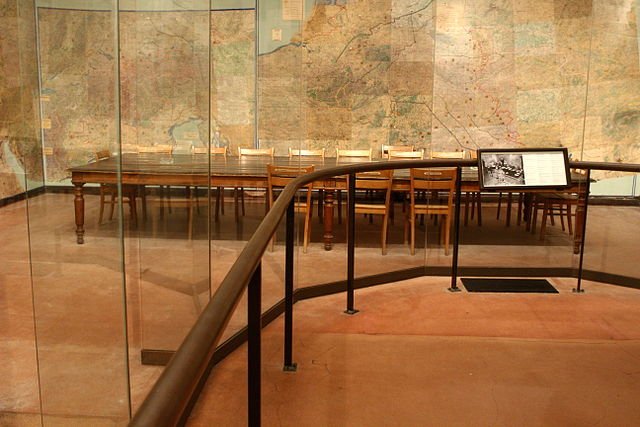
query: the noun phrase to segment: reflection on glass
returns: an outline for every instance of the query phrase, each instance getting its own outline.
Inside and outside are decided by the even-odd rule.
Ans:
[[[62,418],[82,423],[97,418],[122,422],[130,416],[129,379],[121,232],[120,200],[124,197],[114,179],[110,186],[97,188],[97,181],[78,186],[83,192],[84,211],[77,211],[79,219],[84,214],[84,228],[87,238],[84,245],[78,245],[73,231],[74,217],[74,195],[53,190],[70,185],[70,168],[97,163],[99,157],[111,158],[117,146],[116,58],[117,54],[117,36],[113,31],[116,15],[113,9],[83,3],[71,8],[53,4],[37,8],[37,30],[39,45],[41,127],[47,186],[51,191],[30,200],[29,213],[34,306],[43,418],[45,426]],[[99,189],[118,199],[115,215],[105,215],[102,225],[98,220],[100,207]],[[118,172],[114,161],[113,176]]]

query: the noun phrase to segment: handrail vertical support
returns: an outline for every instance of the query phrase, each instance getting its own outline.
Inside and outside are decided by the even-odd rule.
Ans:
[[[585,188],[584,197],[584,203],[582,215],[582,220],[580,232],[581,232],[580,240],[580,244],[579,265],[578,269],[577,286],[572,291],[575,293],[584,293],[584,289],[581,288],[581,284],[583,271],[583,264],[586,232],[587,214],[588,203],[590,190],[590,175],[591,169],[587,169]],[[579,209],[579,203],[575,210]],[[576,218],[578,218],[578,212],[576,212]],[[577,197],[580,199],[580,196]]]
[[[352,315],[359,311],[354,309],[354,289],[355,267],[355,197],[356,177],[354,173],[350,173],[348,179],[348,217],[347,240],[347,307],[344,313]]]
[[[294,237],[295,215],[295,201],[292,199],[288,205],[286,217],[286,231],[285,254],[285,298],[284,333],[284,363],[283,370],[289,372],[295,372],[297,369],[297,364],[293,362],[292,352],[293,322],[293,311],[294,271]]]
[[[451,292],[457,292],[461,291],[457,284],[459,244],[460,230],[460,216],[461,192],[462,170],[460,166],[457,166],[456,171],[456,190],[454,216],[454,239],[452,261],[451,286],[447,289]],[[479,193],[478,197],[480,197]]]
[[[260,426],[261,420],[261,316],[261,263],[259,263],[256,268],[250,280],[248,287],[248,302],[247,306],[248,316],[248,425],[252,427],[256,427]]]

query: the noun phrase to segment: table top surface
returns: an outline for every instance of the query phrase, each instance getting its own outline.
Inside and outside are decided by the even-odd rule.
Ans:
[[[115,173],[120,166],[121,173],[130,174],[185,175],[205,175],[266,177],[266,164],[274,164],[280,166],[314,166],[316,171],[337,166],[358,163],[362,163],[362,160],[353,160],[341,158],[339,162],[335,157],[322,158],[316,157],[263,157],[209,156],[205,154],[170,154],[144,153],[142,154],[123,154],[121,165],[118,156],[112,157],[76,167],[68,168],[73,173]],[[478,181],[477,168],[465,167],[462,172],[462,181]],[[399,178],[408,177],[408,170],[398,169],[393,176]]]

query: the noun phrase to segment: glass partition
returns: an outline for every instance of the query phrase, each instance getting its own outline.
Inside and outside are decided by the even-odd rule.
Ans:
[[[78,2],[71,8],[69,2],[44,2],[36,2],[41,126],[47,192],[29,201],[29,216],[35,324],[40,380],[41,408],[44,425],[66,422],[126,422],[131,412],[126,313],[126,296],[122,243],[122,226],[130,224],[130,219],[123,220],[120,200],[130,196],[116,178],[120,170],[115,162],[111,183],[96,181],[89,183],[75,181],[75,191],[67,191],[72,184],[70,168],[95,163],[102,157],[113,157],[117,151],[119,139],[118,130],[118,51],[117,14],[111,2]],[[85,245],[78,245],[73,224],[84,218]],[[100,222],[98,212],[104,209],[108,213]],[[105,207],[112,200],[118,202]]]
[[[2,349],[24,364],[6,367],[0,400],[10,402],[2,411],[42,415],[44,425],[68,420],[125,423],[144,397],[171,355],[177,348],[268,211],[267,165],[321,169],[354,162],[424,158],[472,159],[484,148],[566,147],[573,160],[638,163],[640,75],[637,2],[631,0],[579,2],[404,1],[234,0],[0,0],[0,99],[0,229],[7,242],[0,251],[0,279],[5,290]],[[583,266],[593,278],[637,279],[632,262],[620,264],[633,250],[623,237],[633,234],[639,189],[636,174],[573,171],[573,186],[563,191],[514,190],[480,191],[476,167],[462,170],[459,265],[463,275],[573,275],[579,267],[586,194],[590,190]],[[429,210],[411,216],[411,171],[395,170],[388,202],[385,254],[382,249],[384,215],[360,209],[356,216],[356,278],[368,280],[395,271],[398,278],[421,274],[448,275],[453,261],[454,217]],[[338,176],[315,183],[296,196],[295,285],[297,289],[347,280],[347,176]],[[285,233],[284,220],[263,259],[263,312],[284,299]],[[451,190],[446,187],[415,188],[414,204],[447,206]],[[359,207],[386,203],[386,189],[377,184],[356,188]],[[227,339],[246,326],[246,302],[242,300],[222,339]],[[514,169],[504,168],[502,177],[514,178]]]
[[[0,419],[9,425],[36,424],[40,422],[41,397],[34,326],[32,271],[30,263],[29,208],[28,197],[39,199],[43,189],[42,155],[38,114],[38,76],[35,22],[35,12],[32,2],[2,1],[0,5],[0,25],[3,35],[0,39],[0,146],[0,234],[2,238],[0,249],[0,345],[0,354],[4,362],[0,368],[0,375],[3,379],[0,389]]]
[[[170,2],[121,2],[119,14],[122,154],[123,168],[135,168],[137,174],[130,177],[141,200],[141,215],[136,225],[128,228],[125,237],[126,266],[128,285],[138,300],[132,311],[131,322],[138,322],[138,340],[132,343],[135,353],[142,352],[143,363],[148,363],[151,355],[164,352],[168,355],[177,348],[209,298],[209,216],[210,199],[208,178],[211,162],[209,151],[211,130],[209,89],[211,60],[210,48],[211,26],[208,0],[180,3]]]

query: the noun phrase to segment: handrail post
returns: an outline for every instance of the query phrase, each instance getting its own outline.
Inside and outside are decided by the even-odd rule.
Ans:
[[[583,293],[584,291],[581,287],[582,276],[583,272],[583,265],[587,218],[587,211],[590,189],[590,175],[591,169],[587,169],[584,197],[584,205],[582,211],[581,227],[579,263],[578,271],[577,284],[576,288],[572,289],[574,293]],[[578,210],[580,207],[579,201],[576,210],[576,223],[578,218]],[[578,224],[576,225],[576,234],[578,232],[577,228]],[[580,199],[580,195],[578,195],[578,200]]]
[[[261,420],[261,312],[261,261],[257,266],[250,280],[248,287],[248,302],[247,306],[248,316],[248,425],[252,427],[260,426]]]
[[[354,288],[355,266],[355,199],[356,177],[354,173],[350,173],[348,177],[348,216],[347,239],[347,307],[345,313],[352,315],[359,311],[354,309]]]
[[[295,215],[295,201],[292,199],[288,205],[286,217],[286,231],[285,254],[285,302],[284,325],[284,362],[283,371],[296,371],[298,365],[292,361],[292,355],[293,315],[294,267],[294,237]]]
[[[460,290],[457,285],[458,256],[459,250],[460,220],[461,191],[462,171],[461,167],[457,165],[456,172],[456,188],[454,216],[454,232],[455,234],[454,239],[452,261],[451,286],[447,289],[452,292],[459,292]],[[479,193],[477,197],[481,197]]]

